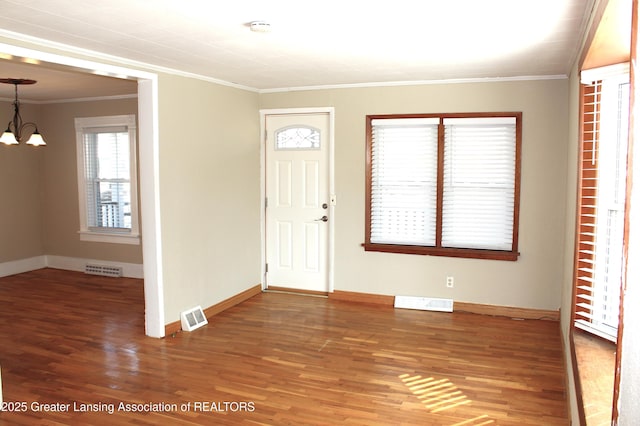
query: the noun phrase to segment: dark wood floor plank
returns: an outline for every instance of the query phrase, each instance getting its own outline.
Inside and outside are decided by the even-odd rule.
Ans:
[[[563,362],[557,321],[516,320],[465,313],[438,313],[395,309],[308,296],[262,293],[210,319],[207,327],[159,340],[144,336],[143,281],[108,278],[47,269],[0,279],[0,354],[5,402],[27,402],[27,412],[0,412],[0,424],[188,425],[213,424],[315,425],[322,424],[368,425],[567,425]],[[166,412],[131,412],[118,409],[121,404],[165,404]],[[69,404],[70,412],[37,411],[38,404]]]

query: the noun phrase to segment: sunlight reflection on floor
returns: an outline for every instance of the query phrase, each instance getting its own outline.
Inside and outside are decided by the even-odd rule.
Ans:
[[[399,377],[405,385],[422,403],[430,412],[435,413],[472,403],[472,401],[454,384],[448,378],[437,379],[433,377],[424,377],[420,375],[401,374]],[[495,421],[487,415],[482,415],[471,419],[456,423],[451,426],[475,426],[495,424]]]

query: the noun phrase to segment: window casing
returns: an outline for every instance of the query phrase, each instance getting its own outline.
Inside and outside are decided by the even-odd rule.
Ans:
[[[133,244],[139,244],[139,236],[137,192],[136,139],[136,123],[134,115],[76,118],[75,122],[76,132],[80,224],[80,240],[87,241]]]
[[[404,253],[507,260],[517,260],[520,172],[521,132],[521,112],[503,113],[381,115],[367,116],[366,209],[365,250]]]

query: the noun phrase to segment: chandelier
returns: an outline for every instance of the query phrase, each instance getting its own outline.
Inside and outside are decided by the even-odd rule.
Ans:
[[[36,80],[9,78],[1,78],[0,83],[11,84],[15,85],[15,100],[13,101],[14,111],[14,115],[11,121],[9,121],[7,128],[0,138],[0,142],[10,145],[14,145],[18,144],[24,140],[29,145],[36,146],[47,145],[43,137],[38,131],[36,124],[32,122],[23,122],[20,113],[20,104],[18,98],[18,85],[26,85],[35,84]],[[24,133],[29,127],[34,129],[30,135]]]

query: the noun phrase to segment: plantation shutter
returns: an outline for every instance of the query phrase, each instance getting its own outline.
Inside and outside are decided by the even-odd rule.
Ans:
[[[582,142],[580,153],[578,222],[578,231],[576,249],[576,269],[575,273],[576,299],[575,319],[577,324],[587,325],[591,322],[592,314],[593,291],[595,282],[595,263],[597,207],[598,171],[599,120],[602,80],[597,80],[593,84],[583,85]]]
[[[622,64],[582,72],[582,140],[580,148],[579,190],[574,282],[576,296],[574,326],[615,342],[617,335],[624,238],[624,210],[626,190],[626,160],[628,133],[629,89],[627,65]]]
[[[130,149],[128,128],[120,126],[121,127],[93,128],[84,129],[85,180],[85,186],[87,205],[87,225],[91,228],[122,228],[127,230],[131,228],[130,183]]]
[[[516,151],[516,117],[479,117],[477,118],[444,118],[445,134],[443,198],[442,215],[442,247],[467,248],[512,251],[514,238],[514,222]]]
[[[436,241],[437,167],[439,118],[399,118],[397,119],[372,119],[371,222],[370,241],[374,243],[434,246]]]

